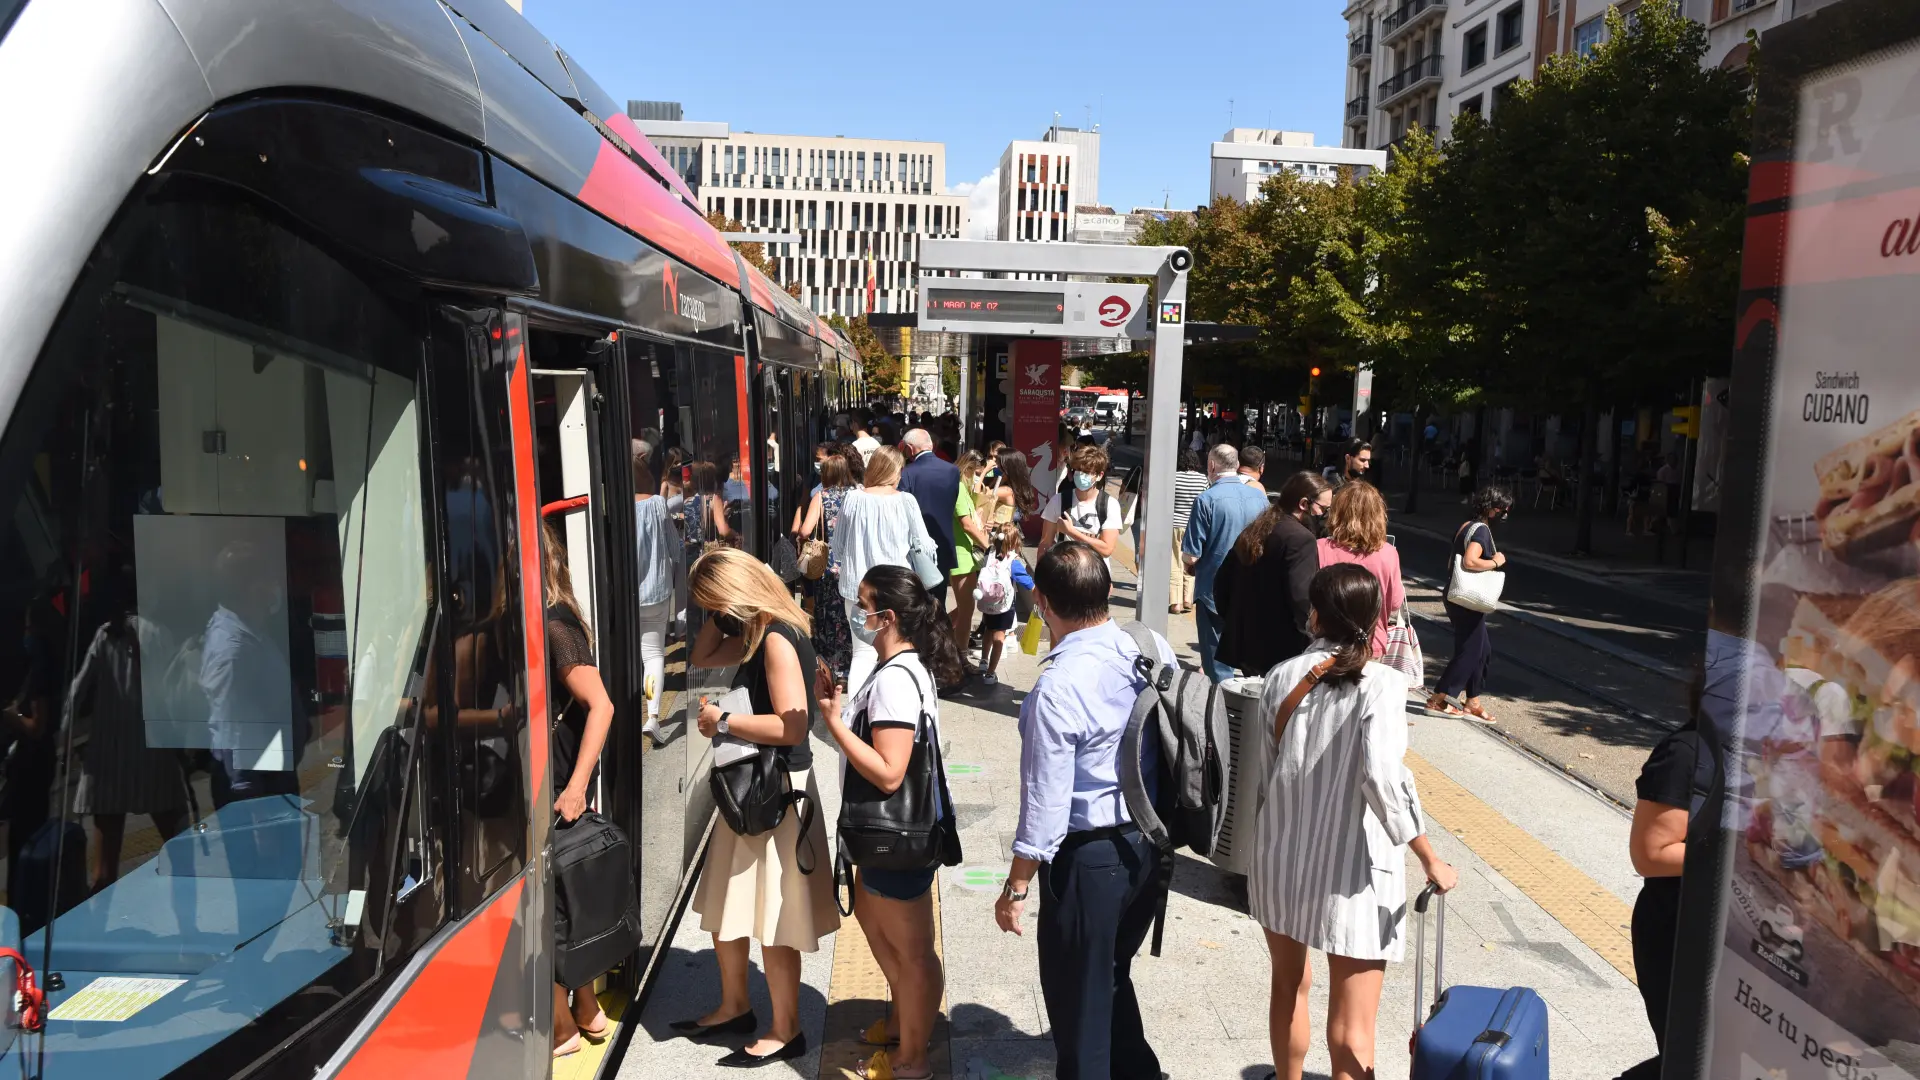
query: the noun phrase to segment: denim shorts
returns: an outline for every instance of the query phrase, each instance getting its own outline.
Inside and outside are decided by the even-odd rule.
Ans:
[[[915,900],[926,894],[932,885],[937,871],[931,868],[923,871],[894,871],[861,867],[859,871],[859,880],[864,890],[882,898],[903,902]]]

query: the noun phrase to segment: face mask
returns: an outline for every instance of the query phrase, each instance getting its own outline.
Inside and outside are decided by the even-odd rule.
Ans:
[[[742,620],[730,613],[716,613],[712,620],[717,629],[726,637],[739,637],[744,635],[744,624]]]
[[[1076,489],[1082,491],[1090,490],[1097,480],[1097,476],[1083,472],[1075,471],[1073,475],[1073,482]]]
[[[816,474],[820,472],[822,467],[822,462],[817,460],[813,462],[813,470]]]
[[[874,615],[862,611],[856,608],[851,624],[851,629],[854,636],[864,644],[872,644],[877,638],[878,628],[869,628],[868,624]]]

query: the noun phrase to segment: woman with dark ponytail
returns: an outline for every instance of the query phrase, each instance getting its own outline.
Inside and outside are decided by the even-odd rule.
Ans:
[[[937,741],[938,686],[958,685],[964,675],[950,622],[910,569],[892,565],[875,565],[861,578],[853,616],[855,633],[870,636],[878,664],[862,686],[855,688],[844,719],[842,697],[828,677],[815,680],[823,718],[851,768],[885,794],[894,793],[904,780],[920,725],[929,724],[928,739]],[[936,870],[902,871],[859,867],[853,894],[858,921],[889,983],[894,1006],[889,1017],[872,1025],[862,1039],[877,1050],[860,1075],[914,1080],[931,1077],[929,1042],[944,990],[944,975],[935,951],[931,892]]]
[[[1264,929],[1273,968],[1269,1021],[1276,1072],[1287,1080],[1300,1080],[1310,1042],[1308,949],[1327,953],[1331,995],[1327,1034],[1334,1078],[1371,1076],[1374,1068],[1374,1030],[1386,962],[1402,960],[1407,899],[1402,847],[1412,848],[1430,882],[1442,893],[1453,888],[1458,877],[1428,843],[1413,778],[1403,761],[1407,748],[1404,675],[1371,659],[1382,599],[1379,580],[1360,564],[1338,563],[1319,569],[1309,586],[1311,643],[1302,655],[1276,665],[1267,675],[1259,714],[1267,723],[1257,767],[1264,780],[1249,878],[1250,912]]]

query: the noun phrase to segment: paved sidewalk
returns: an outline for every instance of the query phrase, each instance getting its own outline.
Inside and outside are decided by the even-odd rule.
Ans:
[[[1536,987],[1550,1006],[1555,1077],[1561,1080],[1606,1080],[1653,1051],[1631,971],[1625,924],[1638,884],[1627,865],[1625,814],[1482,730],[1460,721],[1412,717],[1412,766],[1423,793],[1435,846],[1462,874],[1449,906],[1448,982]],[[1041,663],[1013,649],[1001,666],[1002,684],[944,701],[940,721],[966,858],[939,878],[938,915],[948,978],[945,1053],[934,1056],[942,1075],[978,1080],[1051,1077],[1053,1052],[1039,992],[1031,913],[1024,938],[1000,933],[992,915],[1018,814],[1018,708]],[[1162,957],[1138,956],[1132,968],[1162,1069],[1177,1080],[1259,1080],[1272,1068],[1266,1022],[1268,963],[1260,928],[1245,912],[1243,886],[1209,864],[1183,854],[1176,874]],[[882,986],[851,923],[804,964],[803,1018],[810,1044],[827,1048],[771,1074],[843,1078],[861,1053],[850,1040],[881,1008]],[[712,1064],[727,1048],[667,1039],[666,1023],[710,1008],[718,989],[707,942],[690,918],[683,922],[619,1076],[722,1076]],[[1382,1077],[1407,1074],[1413,967],[1391,965],[1381,1006],[1377,1069]],[[1330,1066],[1324,1043],[1324,982],[1314,990],[1315,1042],[1307,1072],[1325,1076]],[[832,747],[816,744],[825,809],[832,813],[839,795]],[[1183,657],[1192,658],[1194,622],[1174,618],[1171,635]],[[1117,589],[1116,618],[1131,617],[1131,583]],[[767,1009],[758,971],[753,980],[758,1009]]]

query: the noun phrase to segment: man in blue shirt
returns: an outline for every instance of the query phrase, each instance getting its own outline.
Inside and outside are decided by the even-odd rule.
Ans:
[[[1246,477],[1238,472],[1241,459],[1233,446],[1222,444],[1214,447],[1208,458],[1210,486],[1195,499],[1181,548],[1184,563],[1194,580],[1193,590],[1201,666],[1216,684],[1234,676],[1234,670],[1215,659],[1223,626],[1213,594],[1214,577],[1244,528],[1269,507],[1266,496],[1249,485]]]
[[[1139,654],[1131,639],[1108,615],[1110,580],[1104,560],[1085,542],[1065,541],[1045,552],[1034,569],[1035,600],[1053,642],[1047,664],[1021,708],[1021,807],[1008,879],[995,911],[1001,929],[1018,935],[1028,892],[1043,884],[1037,930],[1040,976],[1061,1080],[1159,1080],[1159,1062],[1145,1036],[1129,969],[1155,914],[1160,854],[1131,821],[1120,783],[1119,750],[1136,698],[1148,683],[1135,667]],[[1158,764],[1157,743],[1149,742],[1142,752],[1143,775],[1151,778]],[[1156,633],[1159,664],[1174,664],[1173,648]]]

